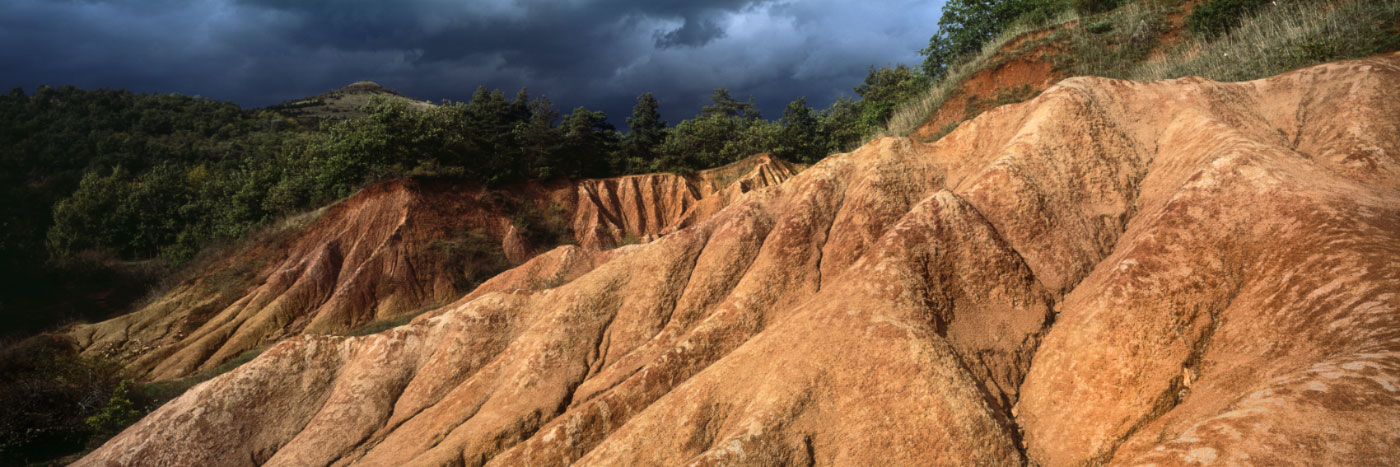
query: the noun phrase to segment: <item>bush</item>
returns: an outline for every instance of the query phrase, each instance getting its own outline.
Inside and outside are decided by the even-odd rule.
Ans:
[[[127,379],[121,381],[114,390],[106,405],[95,414],[85,419],[85,423],[91,428],[95,437],[103,439],[108,439],[140,419],[145,412],[137,408],[137,404],[132,399],[131,388],[133,381]]]
[[[572,243],[573,235],[571,223],[564,208],[556,204],[544,209],[539,208],[529,201],[515,201],[512,206],[505,211],[511,213],[512,223],[524,236],[530,246],[539,250],[549,249],[559,245]]]
[[[923,72],[934,79],[945,77],[949,68],[958,61],[979,51],[985,44],[1016,23],[1040,24],[1048,21],[1066,7],[1062,0],[949,0],[944,4],[938,30],[930,39],[928,47],[919,52],[926,57],[923,66]],[[1098,0],[1105,3],[1114,0]]]
[[[1196,36],[1178,45],[1178,49],[1165,60],[1144,64],[1136,70],[1120,77],[1141,80],[1152,80],[1194,75],[1222,81],[1241,81],[1271,76],[1285,71],[1331,61],[1364,57],[1400,48],[1400,1],[1376,2],[1372,0],[1341,0],[1330,2],[1307,0],[1280,1],[1276,4],[1261,8],[1227,33],[1213,37]]]
[[[1091,14],[1100,13],[1112,10],[1119,6],[1121,0],[1071,0],[1071,7],[1081,14]]]
[[[139,409],[144,412],[148,412],[179,396],[196,385],[227,373],[254,359],[263,352],[265,348],[257,348],[245,352],[211,369],[204,370],[177,380],[171,380],[150,382],[136,386],[131,394],[131,398]]]
[[[0,417],[0,458],[20,463],[39,462],[78,452],[85,448],[94,434],[93,427],[85,422],[100,412],[113,398],[114,390],[120,386],[122,379],[120,367],[111,363],[79,356],[73,342],[64,336],[41,335],[8,346],[0,351],[0,405],[6,409],[5,417]],[[130,415],[125,410],[114,410],[113,416]]]
[[[464,229],[456,232],[445,239],[436,239],[430,244],[428,254],[445,263],[447,269],[454,272],[453,281],[454,288],[458,291],[464,293],[469,291],[488,279],[505,270],[510,266],[499,244],[490,238],[486,233],[476,229]]]
[[[1206,37],[1214,37],[1225,33],[1237,26],[1242,21],[1244,17],[1251,14],[1271,0],[1207,0],[1192,11],[1187,19],[1188,26],[1191,31]]]
[[[871,67],[863,83],[855,87],[855,92],[861,97],[862,123],[871,128],[881,127],[887,123],[896,106],[927,90],[931,82],[927,75],[920,73],[906,65],[901,64],[896,66],[879,68]]]

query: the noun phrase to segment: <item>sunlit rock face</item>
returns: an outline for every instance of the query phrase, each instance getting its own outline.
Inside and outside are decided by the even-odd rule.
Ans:
[[[582,250],[564,256],[548,271],[529,268],[511,275],[519,279],[476,290],[478,294],[497,288],[543,288],[580,275],[601,259],[610,256],[604,250],[625,242],[650,240],[703,220],[753,189],[780,183],[794,175],[795,166],[762,154],[737,163],[687,176],[656,174],[526,184],[489,192],[478,185],[439,180],[396,180],[377,184],[323,211],[282,222],[306,224],[300,228],[288,227],[213,263],[207,270],[175,287],[133,313],[104,322],[76,327],[70,334],[87,355],[100,355],[126,363],[135,373],[155,379],[177,378],[214,368],[243,354],[295,335],[340,333],[379,320],[402,316],[462,297],[457,279],[463,276],[447,249],[463,249],[463,234],[473,232],[476,248],[492,250],[503,257],[500,263],[528,261],[540,248],[515,226],[521,209],[532,209],[540,216],[554,216]]]
[[[1256,82],[1220,83],[1195,78],[1146,83],[1087,78],[1065,80],[1031,101],[988,111],[936,142],[884,137],[848,154],[832,156],[777,185],[753,189],[655,241],[602,252],[573,246],[551,251],[406,326],[362,338],[293,336],[233,372],[197,386],[90,454],[78,465],[630,465],[729,464],[916,465],[1277,463],[1303,459],[1320,464],[1367,463],[1400,456],[1400,259],[1400,54],[1312,67]]]

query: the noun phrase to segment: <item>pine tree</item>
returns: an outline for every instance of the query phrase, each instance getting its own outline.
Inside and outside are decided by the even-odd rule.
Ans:
[[[617,131],[608,121],[605,113],[598,111],[591,111],[583,107],[578,107],[563,119],[560,128],[563,133],[563,146],[555,164],[561,175],[573,177],[598,177],[607,175],[609,158],[616,148],[619,137]]]
[[[520,143],[521,162],[527,166],[524,171],[527,178],[546,179],[559,175],[553,166],[555,158],[559,152],[562,138],[561,130],[557,126],[560,116],[559,112],[553,108],[552,103],[544,96],[534,100],[529,107],[529,120],[517,123],[515,130],[516,140]]]
[[[747,102],[736,100],[731,96],[729,90],[722,88],[715,88],[711,97],[713,104],[708,106],[702,107],[701,116],[706,117],[717,115],[733,118],[740,118],[747,121],[757,120],[762,118],[760,113],[751,96]]]
[[[631,117],[625,119],[630,130],[623,140],[622,160],[616,164],[624,173],[636,173],[656,169],[657,148],[665,140],[667,123],[661,120],[658,100],[650,92],[639,95]]]
[[[807,106],[805,97],[801,97],[787,105],[780,121],[783,127],[779,134],[779,145],[776,151],[780,157],[787,159],[805,163],[814,162],[825,156],[826,142],[822,139],[820,124],[814,115],[811,108]]]

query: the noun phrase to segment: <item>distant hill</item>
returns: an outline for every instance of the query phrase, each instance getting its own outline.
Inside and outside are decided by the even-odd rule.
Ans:
[[[372,81],[359,81],[340,88],[315,96],[288,101],[268,107],[267,110],[271,110],[306,123],[313,123],[324,119],[347,120],[358,118],[366,115],[359,109],[376,97],[382,97],[404,101],[412,108],[425,110],[434,106],[432,103],[407,97]]]

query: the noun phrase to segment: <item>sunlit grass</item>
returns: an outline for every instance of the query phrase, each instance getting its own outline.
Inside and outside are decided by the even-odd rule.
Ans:
[[[1179,7],[1152,1],[1132,3],[1110,12],[1085,17],[1069,10],[1044,26],[1015,25],[984,46],[977,56],[954,65],[944,79],[935,82],[924,95],[898,107],[885,128],[873,136],[907,136],[921,127],[952,97],[970,76],[1016,55],[1016,50],[998,55],[1002,48],[1021,38],[1040,33],[1046,37],[1027,45],[1061,44],[1059,51],[1050,57],[1057,69],[1068,76],[1088,75],[1146,81],[1195,76],[1221,81],[1239,81],[1256,79],[1315,64],[1360,57],[1400,49],[1400,0],[1279,0],[1262,8],[1228,33],[1213,38],[1198,36],[1182,29],[1183,39],[1162,49],[1154,39],[1134,42],[1131,35],[1141,26],[1166,28],[1165,15]],[[939,133],[950,131],[957,124],[952,124]]]

